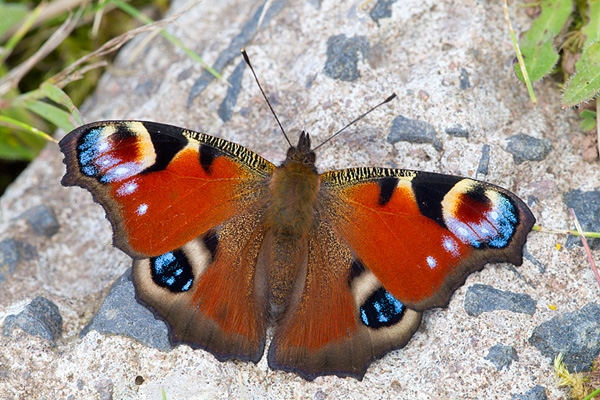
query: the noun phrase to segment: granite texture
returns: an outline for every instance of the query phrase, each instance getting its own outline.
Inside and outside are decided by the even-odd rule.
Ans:
[[[81,110],[87,122],[102,119],[147,119],[183,126],[240,143],[278,165],[285,157],[287,146],[248,69],[241,66],[240,47],[245,47],[284,128],[294,143],[301,129],[310,132],[315,145],[394,92],[399,96],[318,150],[317,166],[320,171],[363,166],[393,167],[431,171],[480,178],[513,191],[529,204],[540,226],[559,229],[572,228],[563,194],[594,192],[600,187],[600,165],[584,162],[576,144],[579,137],[577,112],[560,108],[560,91],[550,78],[534,85],[540,104],[531,105],[525,87],[513,76],[513,50],[500,2],[461,0],[450,2],[423,0],[360,2],[276,0],[271,2],[233,0],[229,2],[200,2],[167,29],[233,82],[230,86],[209,76],[199,65],[158,35],[146,42],[140,37],[125,47]],[[371,365],[362,381],[323,376],[309,383],[291,373],[269,370],[264,356],[258,364],[232,361],[219,362],[209,353],[182,345],[165,352],[164,326],[157,346],[131,332],[161,325],[137,305],[127,277],[114,284],[129,268],[132,260],[112,246],[112,231],[102,209],[85,190],[60,186],[64,168],[57,146],[51,143],[0,199],[0,325],[4,326],[9,315],[17,315],[39,295],[56,305],[62,317],[62,333],[54,343],[18,328],[0,339],[0,398],[131,399],[160,399],[163,389],[168,399],[241,398],[282,399],[458,399],[565,398],[568,392],[555,386],[552,367],[554,352],[541,351],[528,340],[536,328],[560,315],[567,324],[590,303],[600,303],[597,286],[580,247],[556,246],[567,241],[563,235],[534,232],[528,236],[528,257],[520,267],[494,263],[471,275],[445,308],[425,311],[421,327],[405,348],[391,352]],[[465,296],[478,284],[506,293],[518,294],[523,301],[500,307],[472,316],[465,311]],[[497,343],[516,350],[509,367],[499,368],[485,358]],[[429,140],[387,140],[391,133],[402,135],[405,121],[417,121]],[[509,2],[509,12],[517,34],[527,29],[532,22],[518,2]],[[447,127],[466,127],[469,134],[446,135]],[[339,53],[330,47],[334,37],[345,50]],[[172,12],[183,9],[185,1],[174,1]],[[527,135],[517,143],[515,135]]]

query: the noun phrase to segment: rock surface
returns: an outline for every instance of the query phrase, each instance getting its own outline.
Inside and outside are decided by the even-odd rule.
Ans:
[[[241,67],[240,47],[245,47],[283,125],[294,141],[301,129],[309,131],[317,143],[394,92],[399,98],[377,110],[318,151],[317,165],[320,171],[360,166],[377,166],[416,169],[476,177],[506,187],[527,201],[541,226],[560,229],[572,228],[562,195],[577,190],[590,193],[600,187],[600,165],[585,163],[570,139],[577,133],[578,119],[574,110],[561,110],[556,84],[550,78],[534,85],[540,104],[531,105],[525,87],[514,76],[512,62],[514,55],[500,2],[419,0],[364,2],[274,0],[264,11],[262,2],[233,0],[229,2],[202,1],[167,29],[234,83],[231,87],[209,76],[201,67],[158,35],[146,46],[141,37],[125,47],[82,110],[86,122],[101,119],[149,119],[183,126],[234,141],[277,163],[284,159],[287,147],[247,68]],[[552,359],[527,341],[536,327],[553,318],[600,302],[597,286],[580,247],[564,248],[565,236],[531,232],[527,247],[531,256],[520,268],[493,264],[470,276],[445,309],[425,311],[422,325],[406,348],[392,352],[371,365],[362,381],[323,376],[310,383],[293,374],[269,370],[264,356],[260,363],[220,362],[207,352],[182,345],[165,352],[122,334],[104,334],[92,329],[81,337],[80,332],[97,316],[121,318],[121,310],[100,307],[113,284],[131,266],[129,258],[111,246],[113,232],[102,210],[85,190],[60,186],[64,168],[58,148],[51,143],[0,199],[0,261],[0,325],[39,295],[57,305],[63,318],[62,333],[55,344],[19,329],[0,337],[0,398],[159,399],[163,389],[168,399],[241,398],[365,399],[498,398],[566,398],[566,392],[553,384]],[[476,283],[527,296],[537,303],[533,314],[500,309],[473,317],[462,308],[468,288]],[[433,126],[434,142],[386,141],[398,116]],[[508,139],[521,134],[552,145],[553,150],[542,156],[515,158],[507,151]],[[498,342],[515,349],[518,359],[500,370],[484,358]],[[339,37],[354,41],[346,54],[334,56],[342,65],[332,77],[325,67],[333,55],[327,44]],[[525,31],[532,22],[516,1],[508,8],[516,32]],[[58,230],[50,212],[21,217],[41,205],[54,212]],[[461,126],[469,135],[446,135],[446,127]],[[173,13],[185,6],[175,1]]]

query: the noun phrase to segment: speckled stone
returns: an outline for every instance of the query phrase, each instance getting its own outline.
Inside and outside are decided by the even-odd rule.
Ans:
[[[12,274],[20,262],[29,260],[38,256],[35,247],[27,243],[10,238],[0,241],[0,284],[10,275]]]
[[[31,335],[36,335],[54,343],[56,339],[60,337],[62,333],[62,317],[57,306],[49,300],[43,297],[36,297],[27,305],[23,311],[16,315],[10,315],[6,317],[3,331],[5,336],[10,336],[15,328],[18,327]]]
[[[444,130],[448,135],[461,138],[468,138],[469,136],[469,132],[468,128],[462,125],[458,124],[454,124],[445,128]]]
[[[542,385],[537,385],[533,387],[533,388],[522,394],[513,394],[510,400],[547,400],[546,390]]]
[[[565,365],[570,372],[577,372],[590,370],[593,361],[600,353],[600,304],[590,303],[579,310],[561,314],[536,327],[529,339],[529,343],[536,347],[544,356],[554,360],[559,353],[563,353]]]
[[[228,80],[231,86],[227,90],[226,96],[221,103],[218,110],[218,114],[221,120],[225,122],[230,120],[233,113],[233,108],[237,104],[237,99],[241,89],[242,80],[246,65],[245,61],[242,60],[236,67]]]
[[[591,231],[596,232],[600,231],[600,190],[586,191],[575,189],[567,192],[563,195],[563,199],[566,206],[573,209],[584,231]],[[570,248],[575,244],[581,246],[581,238],[574,236],[567,237],[566,246]],[[586,238],[591,249],[596,249],[600,248],[600,239],[596,238]]]
[[[326,75],[333,79],[350,82],[356,80],[360,77],[360,73],[358,69],[358,55],[360,52],[364,60],[366,57],[370,47],[366,37],[362,36],[347,37],[343,34],[329,37],[327,44],[327,59],[323,70]]]
[[[553,148],[551,142],[546,139],[538,139],[528,135],[523,134],[519,134],[509,138],[506,151],[513,155],[513,159],[516,164],[520,164],[526,161],[543,161]]]
[[[29,209],[23,213],[21,217],[25,219],[35,233],[40,236],[51,237],[57,233],[60,228],[60,225],[53,209],[43,204],[40,204]]]
[[[391,128],[387,138],[388,143],[394,144],[399,141],[403,141],[421,144],[432,144],[437,151],[442,151],[442,143],[436,136],[436,132],[434,126],[428,122],[410,119],[400,115],[393,119]]]
[[[488,352],[484,359],[491,362],[495,366],[497,370],[508,369],[513,361],[518,361],[518,356],[515,348],[514,347],[501,344],[498,344],[491,347]]]
[[[373,7],[369,14],[373,21],[379,23],[379,19],[392,17],[392,11],[391,6],[398,0],[378,0]]]
[[[533,300],[529,295],[500,290],[488,285],[476,284],[468,288],[465,296],[464,307],[468,315],[476,317],[485,312],[489,312],[499,310],[506,310],[518,313],[533,315],[535,312],[537,302]]]
[[[168,339],[168,330],[164,322],[157,320],[152,312],[135,300],[135,292],[131,278],[131,268],[113,284],[97,313],[92,320],[82,331],[80,336],[86,335],[91,329],[103,333],[108,333],[128,336],[135,339],[148,346],[165,351],[170,350],[171,346]]]

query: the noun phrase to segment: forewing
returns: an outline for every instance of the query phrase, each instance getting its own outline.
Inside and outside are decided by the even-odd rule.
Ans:
[[[114,245],[135,258],[144,258],[162,255],[180,247],[208,231],[260,199],[265,193],[264,182],[275,168],[272,164],[241,146],[215,137],[169,125],[139,121],[103,121],[81,126],[60,140],[60,147],[65,156],[67,172],[62,181],[65,186],[79,186],[89,190],[96,201],[103,206],[114,230]]]
[[[321,176],[320,202],[322,218],[330,222],[334,230],[350,247],[354,256],[377,277],[387,291],[409,308],[419,310],[446,305],[455,289],[462,284],[471,272],[482,269],[487,262],[508,262],[518,265],[522,264],[522,251],[527,235],[535,221],[530,209],[514,194],[495,185],[460,177],[415,171],[374,168],[358,168],[326,173]]]

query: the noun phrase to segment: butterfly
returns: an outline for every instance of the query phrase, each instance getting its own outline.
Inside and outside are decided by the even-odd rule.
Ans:
[[[492,262],[522,263],[523,246],[535,220],[527,205],[514,194],[498,186],[467,178],[420,171],[371,167],[354,168],[318,173],[309,133],[302,132],[296,146],[290,146],[285,160],[278,167],[241,145],[216,137],[163,123],[117,120],[90,123],[73,130],[59,142],[67,169],[62,185],[85,187],[104,208],[114,231],[114,245],[133,258],[132,277],[138,299],[169,325],[171,342],[208,350],[219,360],[237,359],[257,363],[264,353],[268,327],[274,327],[267,361],[272,369],[295,372],[309,381],[326,374],[362,379],[370,363],[392,350],[404,347],[419,327],[423,310],[446,306],[455,289],[464,283],[469,274]]]

